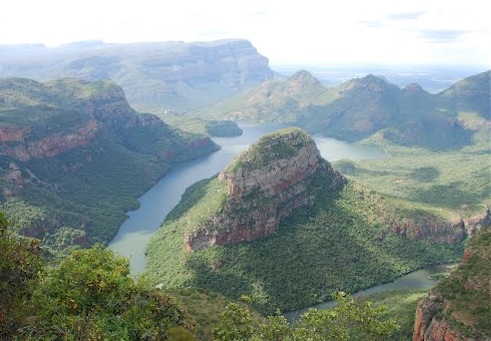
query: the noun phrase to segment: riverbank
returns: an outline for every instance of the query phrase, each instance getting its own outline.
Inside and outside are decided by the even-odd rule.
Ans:
[[[448,273],[455,267],[456,263],[451,263],[449,264],[445,264],[435,265],[412,272],[399,278],[392,282],[376,285],[353,294],[352,296],[370,297],[373,295],[383,293],[401,291],[423,291],[427,292],[431,289],[438,283],[439,277],[434,275]],[[328,309],[333,307],[337,303],[334,301],[327,301],[315,305],[284,313],[285,317],[291,322],[297,321],[298,317],[312,308],[317,309]]]

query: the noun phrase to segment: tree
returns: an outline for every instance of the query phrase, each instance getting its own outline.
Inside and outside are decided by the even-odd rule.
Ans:
[[[272,341],[276,341],[291,340],[290,336],[291,332],[290,327],[286,318],[278,311],[276,316],[268,316],[265,322],[261,323],[258,330],[256,338],[259,340]]]
[[[250,311],[243,306],[237,303],[229,303],[226,307],[225,311],[222,313],[219,325],[213,329],[213,335],[216,341],[228,341],[232,340],[241,341],[245,341],[250,340],[254,333],[254,324],[252,320]]]
[[[7,339],[26,323],[26,319],[32,313],[30,305],[30,300],[32,293],[38,282],[41,265],[40,251],[38,246],[39,242],[38,240],[23,238],[12,233],[9,223],[4,214],[0,212],[0,339]]]
[[[371,341],[386,340],[393,331],[397,330],[398,326],[393,320],[382,321],[383,307],[375,308],[371,302],[358,299],[351,298],[341,292],[335,295],[338,304],[335,308],[323,310],[311,309],[302,315],[296,323],[289,325],[285,317],[280,315],[267,317],[258,327],[251,319],[251,315],[247,308],[236,303],[229,304],[222,315],[220,324],[214,330],[215,340],[256,341],[306,341],[331,341],[356,340]]]
[[[26,339],[126,340],[166,340],[168,331],[173,327],[189,327],[183,313],[172,297],[164,294],[156,289],[147,289],[143,284],[136,282],[130,277],[129,264],[127,260],[116,256],[109,250],[99,245],[89,249],[74,251],[56,267],[49,270],[34,294],[33,300],[37,309],[36,319],[21,332]]]
[[[301,318],[293,327],[294,340],[300,339],[316,341],[337,340],[362,340],[366,341],[387,339],[392,332],[398,329],[398,326],[394,320],[382,321],[382,315],[385,310],[385,307],[374,307],[372,302],[359,299],[354,299],[348,296],[344,292],[340,292],[333,297],[339,302],[335,308],[323,310],[310,309],[307,313],[302,314]]]

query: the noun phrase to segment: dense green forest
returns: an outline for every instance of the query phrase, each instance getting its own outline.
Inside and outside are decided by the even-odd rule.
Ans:
[[[1,213],[0,215],[0,339],[5,340],[58,340],[65,339],[102,340],[106,339],[131,340],[254,340],[350,340],[411,340],[417,301],[428,294],[421,291],[400,291],[375,294],[367,298],[360,296],[352,298],[343,293],[333,294],[338,303],[335,308],[324,310],[312,309],[300,316],[294,323],[290,323],[281,315],[275,314],[263,317],[250,306],[251,301],[258,298],[242,296],[241,302],[234,302],[217,293],[203,289],[187,288],[170,290],[153,287],[150,282],[142,278],[136,281],[129,276],[128,261],[99,246],[84,250],[75,250],[69,255],[49,264],[42,258],[38,241],[19,236]],[[489,237],[472,240],[468,247],[478,251],[447,280],[442,281],[437,288],[462,302],[468,302],[464,306],[473,309],[478,309],[482,327],[486,328],[486,297],[470,296],[467,291],[461,292],[458,278],[476,277],[485,280],[479,260],[488,256]],[[472,300],[479,304],[467,304]]]
[[[149,246],[147,273],[153,283],[161,283],[166,287],[200,287],[219,292],[237,300],[243,293],[255,298],[253,305],[261,311],[271,313],[278,309],[286,311],[329,300],[332,293],[342,290],[351,292],[394,279],[408,272],[432,264],[459,260],[463,250],[463,243],[452,245],[441,242],[412,239],[387,231],[393,222],[404,219],[443,221],[427,212],[399,206],[369,190],[351,182],[335,193],[326,191],[321,194],[312,208],[303,208],[282,223],[278,232],[273,236],[235,245],[217,246],[196,252],[186,253],[183,246],[183,230],[187,221],[193,221],[197,206],[193,205],[204,196],[212,179],[195,184],[188,189],[181,202],[168,216],[164,225],[155,235]]]
[[[143,279],[136,281],[130,277],[128,261],[99,246],[83,250],[75,250],[69,255],[48,266],[41,257],[38,241],[18,236],[10,227],[4,215],[0,213],[0,339],[5,340],[207,340],[373,340],[387,339],[399,326],[383,315],[386,308],[373,306],[371,302],[351,299],[341,292],[336,297],[340,302],[335,309],[323,311],[310,310],[291,326],[282,315],[264,318],[254,311],[245,303],[231,302],[214,293],[193,289],[174,291],[174,295],[150,285]]]

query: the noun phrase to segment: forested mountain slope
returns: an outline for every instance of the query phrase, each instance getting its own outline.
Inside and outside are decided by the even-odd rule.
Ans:
[[[377,134],[378,139],[384,139],[392,143],[408,146],[419,146],[435,150],[441,150],[460,147],[471,144],[475,131],[469,128],[461,114],[477,114],[489,121],[491,116],[490,107],[490,79],[491,71],[472,76],[458,82],[448,89],[438,94],[429,94],[417,84],[410,84],[402,89],[379,76],[369,75],[347,81],[337,86],[325,87],[306,71],[302,70],[285,80],[268,80],[261,85],[250,89],[244,93],[210,107],[204,116],[208,117],[260,122],[284,122],[295,123],[309,132],[337,138],[347,141],[358,141]]]
[[[64,247],[74,244],[89,245],[97,241],[108,242],[124,219],[126,211],[136,207],[138,197],[166,173],[172,163],[188,160],[215,150],[219,147],[207,137],[185,133],[167,125],[154,115],[137,113],[129,105],[121,88],[111,81],[90,82],[76,79],[63,79],[42,83],[23,78],[0,79],[0,171],[1,207],[23,233],[45,239],[47,245]]]

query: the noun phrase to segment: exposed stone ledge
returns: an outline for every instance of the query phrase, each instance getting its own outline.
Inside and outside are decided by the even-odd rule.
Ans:
[[[27,161],[31,159],[36,159],[51,158],[74,148],[90,144],[99,128],[98,123],[94,120],[90,120],[83,126],[79,128],[73,133],[61,134],[56,134],[44,137],[38,140],[30,140],[28,133],[11,134],[11,139],[3,142],[8,142],[15,143],[12,145],[5,144],[1,146],[0,154],[6,155],[20,161]]]

